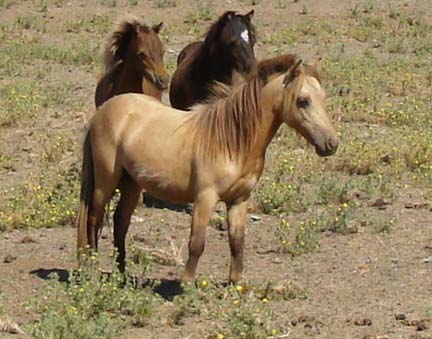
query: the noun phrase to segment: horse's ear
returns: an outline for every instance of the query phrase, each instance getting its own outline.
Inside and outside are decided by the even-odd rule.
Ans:
[[[312,67],[316,70],[314,71],[318,71],[319,67],[320,68],[322,60],[322,58],[323,57],[319,56],[318,57],[314,62],[312,65]]]
[[[251,11],[244,15],[244,17],[250,21],[251,21],[252,17],[253,19],[254,14],[254,10],[252,9]]]
[[[158,24],[153,26],[152,29],[154,32],[158,34],[163,25],[163,22],[161,22]]]
[[[300,75],[300,67],[302,63],[302,61],[303,60],[299,59],[290,67],[283,81],[284,88],[285,87],[286,87],[295,79]]]

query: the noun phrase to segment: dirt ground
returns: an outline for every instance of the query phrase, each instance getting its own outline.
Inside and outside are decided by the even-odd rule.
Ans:
[[[359,210],[359,220],[374,217],[386,220],[398,219],[390,232],[370,232],[367,225],[360,224],[356,233],[346,235],[324,232],[321,237],[319,250],[294,257],[279,253],[273,234],[278,217],[256,213],[259,220],[248,219],[245,256],[245,280],[259,283],[271,279],[275,281],[290,280],[303,288],[307,297],[278,302],[272,308],[279,323],[286,323],[292,329],[288,338],[295,339],[377,338],[386,339],[432,339],[432,215],[430,190],[407,188],[401,186],[396,197],[386,206],[373,206],[372,202]],[[67,271],[76,267],[75,240],[76,230],[72,224],[63,227],[14,230],[0,233],[0,298],[8,316],[22,326],[35,319],[35,315],[26,307],[26,302],[39,293],[50,273],[57,272],[61,278],[67,278]],[[3,154],[15,154],[18,170],[0,169],[0,182],[5,187],[11,187],[25,179],[37,163],[41,144],[39,133],[47,129],[66,131],[76,141],[80,139],[82,128],[82,114],[68,111],[71,102],[80,101],[78,107],[85,112],[92,110],[94,89],[98,75],[97,71],[54,64],[44,80],[53,85],[69,80],[73,85],[65,100],[54,108],[48,107],[43,114],[14,128],[0,128],[0,149]],[[183,46],[204,32],[210,21],[203,21],[189,30],[184,28],[186,18],[196,4],[192,1],[177,1],[177,7],[157,7],[157,1],[143,1],[132,7],[126,1],[117,1],[115,7],[105,6],[102,1],[70,1],[57,6],[50,2],[41,22],[49,28],[46,34],[37,34],[30,30],[21,32],[24,41],[30,37],[63,46],[79,42],[79,33],[71,37],[60,29],[65,20],[75,20],[97,14],[106,15],[114,20],[129,11],[154,23],[163,20],[169,37],[166,60],[172,63]],[[358,1],[263,1],[253,5],[251,1],[212,1],[212,19],[225,10],[232,9],[242,12],[255,8],[254,22],[258,31],[257,57],[262,58],[275,52],[271,45],[260,42],[271,33],[286,27],[294,26],[306,18],[315,18],[340,22],[350,15]],[[135,214],[128,236],[131,242],[143,238],[157,239],[167,250],[171,241],[179,247],[188,241],[190,217],[187,213],[146,208],[140,205]],[[223,282],[227,277],[229,252],[226,232],[209,226],[206,248],[198,269],[199,275],[212,277]],[[205,337],[207,328],[213,323],[211,319],[190,318],[180,327],[163,326],[151,329],[131,328],[122,338],[192,339]],[[0,21],[4,25],[15,22],[18,17],[39,15],[36,1],[21,1],[1,10]],[[432,6],[429,0],[417,1],[392,1],[397,8],[431,18]],[[175,279],[179,273],[179,267],[156,266],[150,279]],[[320,47],[302,43],[293,48],[307,59],[319,54]],[[101,245],[102,257],[113,249],[110,228],[106,226]],[[22,65],[22,72],[29,76],[38,72],[38,68],[47,65],[42,62]],[[63,110],[70,115],[60,122],[50,118],[56,110]],[[372,1],[378,9],[388,6],[387,2]],[[65,164],[76,160],[77,151],[73,151]],[[27,336],[0,334],[0,338],[19,338]],[[1,76],[2,86],[13,80]],[[289,46],[283,45],[278,51],[292,51]],[[103,33],[96,45],[102,45],[105,37]],[[182,257],[186,259],[186,251],[183,247]]]

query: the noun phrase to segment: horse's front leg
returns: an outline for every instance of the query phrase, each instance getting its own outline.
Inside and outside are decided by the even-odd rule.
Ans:
[[[234,283],[238,282],[241,278],[242,273],[243,269],[243,259],[244,237],[244,228],[246,219],[248,204],[248,200],[236,204],[228,205],[228,228],[230,249],[231,253],[230,266],[229,277],[229,281]]]
[[[214,207],[219,199],[215,193],[212,192],[204,194],[200,194],[198,198],[194,200],[191,230],[189,244],[189,257],[182,277],[182,281],[186,281],[194,279],[196,270],[200,256],[202,255],[205,246],[206,228],[208,224]]]

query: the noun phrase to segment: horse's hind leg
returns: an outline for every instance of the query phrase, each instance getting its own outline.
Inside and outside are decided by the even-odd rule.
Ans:
[[[126,253],[125,248],[125,239],[130,223],[131,217],[139,201],[141,190],[140,186],[128,175],[125,173],[121,180],[120,188],[121,194],[120,199],[116,208],[114,216],[114,245],[118,252],[117,260],[120,272],[124,273],[125,269],[125,257]]]
[[[238,282],[241,278],[243,267],[243,259],[244,237],[244,228],[247,212],[248,202],[247,200],[238,204],[230,205],[228,207],[228,228],[230,249],[231,253],[230,268],[229,277],[229,281],[234,283]]]
[[[96,180],[95,188],[93,196],[92,207],[88,220],[88,236],[90,248],[97,250],[98,246],[98,238],[97,240],[98,231],[102,222],[104,211],[106,205],[110,199],[116,187],[117,183],[116,181],[108,182],[104,184],[101,183],[98,185]]]
[[[93,194],[92,207],[89,213],[88,224],[88,234],[89,244],[92,249],[97,250],[98,241],[97,237],[99,228],[102,222],[105,206],[111,198],[118,184],[122,170],[119,165],[112,166],[113,161],[112,160],[114,156],[110,156],[109,152],[99,151],[95,146],[93,150],[94,158],[94,190]]]

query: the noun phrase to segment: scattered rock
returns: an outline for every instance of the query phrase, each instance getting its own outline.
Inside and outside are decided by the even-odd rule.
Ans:
[[[351,88],[346,86],[342,86],[340,87],[338,92],[339,96],[346,96],[350,94],[351,92]]]
[[[379,159],[383,162],[387,164],[389,164],[390,163],[392,159],[390,155],[388,154],[387,154],[383,156]]]
[[[404,314],[396,314],[395,317],[395,319],[400,321],[401,320],[406,320],[406,315]]]
[[[0,319],[0,332],[3,332],[13,334],[25,334],[17,324],[7,319],[3,320],[4,319]]]
[[[366,318],[361,318],[363,319],[358,319],[354,320],[354,325],[359,326],[370,326],[372,325],[372,321],[370,319]]]
[[[274,257],[276,258],[273,258],[272,263],[279,264],[283,263],[282,262],[282,259],[278,257]]]
[[[388,201],[383,198],[379,198],[370,204],[370,206],[375,207],[377,207],[379,209],[386,209],[387,207],[387,205],[391,205],[391,202]]]
[[[424,320],[414,320],[412,321],[411,322],[411,326],[415,326],[417,331],[423,331],[427,329],[426,321]]]
[[[431,263],[432,261],[432,256],[430,256],[423,259],[424,264],[425,263]]]
[[[298,322],[301,323],[310,322],[314,322],[315,320],[316,319],[312,316],[304,315],[302,315],[298,317]]]
[[[261,220],[261,217],[257,215],[253,214],[250,215],[250,220],[253,221],[257,221]]]
[[[37,243],[38,242],[31,237],[27,235],[28,236],[24,236],[19,242],[23,244]]]
[[[405,208],[408,209],[415,209],[428,208],[429,206],[429,202],[409,202],[405,204]]]
[[[133,240],[139,242],[145,242],[146,240],[146,238],[142,235],[138,234],[134,234],[136,235],[133,235]]]
[[[10,255],[8,255],[4,258],[3,263],[11,263],[17,259],[17,257],[9,254]]]

